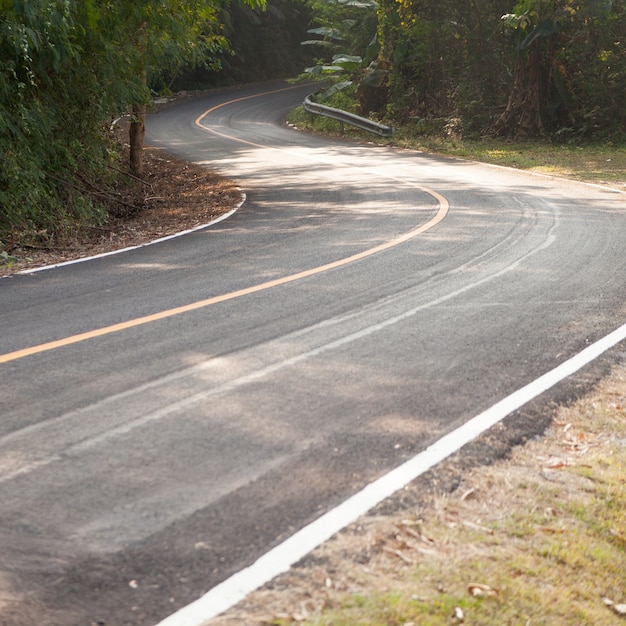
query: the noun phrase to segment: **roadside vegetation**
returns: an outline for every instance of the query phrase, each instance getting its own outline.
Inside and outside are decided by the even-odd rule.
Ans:
[[[457,0],[310,0],[318,27],[309,30],[311,38],[302,43],[318,51],[317,63],[303,73],[326,82],[328,89],[320,96],[324,101],[340,93],[353,102],[357,114],[375,116],[394,125],[417,128],[430,134],[443,131],[465,137],[539,137],[560,143],[599,140],[623,141],[626,131],[626,119],[622,105],[625,96],[626,50],[623,43],[626,32],[626,15],[623,0],[517,0],[479,0],[470,3]]]
[[[412,506],[390,505],[394,512],[366,515],[326,543],[289,571],[210,623],[214,626],[232,626],[236,624],[284,626],[295,623],[311,626],[442,626],[461,625],[500,626],[618,626],[626,621],[626,367],[623,363],[591,393],[568,407],[559,407],[546,434],[513,450],[509,457],[493,464],[460,471],[452,458],[437,468],[438,475],[459,474],[459,486],[452,492],[430,490],[419,481],[407,487],[397,501],[420,502]]]
[[[472,160],[526,170],[549,175],[568,178],[584,182],[613,185],[619,189],[626,190],[626,144],[614,145],[609,142],[597,143],[589,142],[582,145],[563,145],[533,140],[512,140],[506,141],[490,139],[479,140],[463,139],[445,139],[433,137],[422,139],[410,136],[406,138],[398,137],[395,145]]]
[[[132,217],[140,207],[126,201],[127,187],[146,177],[143,144],[145,115],[155,96],[190,86],[204,89],[216,85],[294,75],[301,67],[303,56],[283,54],[287,61],[277,58],[270,64],[268,57],[286,52],[283,45],[265,46],[265,56],[255,50],[270,38],[268,16],[276,31],[285,32],[290,24],[298,41],[291,42],[291,48],[297,47],[308,22],[308,11],[302,10],[296,16],[292,0],[244,0],[235,6],[215,0],[112,0],[103,3],[92,0],[0,0],[0,260],[14,261],[23,245],[36,248],[64,246],[120,217]],[[128,150],[121,153],[114,133],[120,119],[126,120]],[[256,79],[241,70],[244,56],[255,60],[250,71],[257,69]],[[256,38],[243,50],[242,41],[256,25]],[[262,74],[259,65],[263,61],[267,67]]]
[[[457,157],[476,160],[586,181],[613,184],[622,189],[626,182],[626,119],[623,106],[626,70],[626,12],[623,1],[526,0],[461,2],[457,0],[310,0],[316,22],[304,44],[317,52],[317,64],[305,69],[301,78],[320,81],[315,101],[394,126],[394,137],[384,141],[345,125],[346,136]],[[322,132],[339,133],[339,122],[320,117],[313,117],[300,108],[289,117],[296,127]]]
[[[307,113],[303,107],[298,107],[288,116],[288,123],[299,129],[393,146],[520,169],[590,183],[605,184],[622,190],[626,190],[626,142],[592,141],[570,144],[556,143],[539,138],[507,139],[493,137],[479,138],[467,138],[450,133],[438,133],[426,132],[407,126],[396,127],[392,138],[381,138],[345,124],[342,131],[338,121]],[[344,106],[344,110],[351,110],[343,98],[332,105],[336,107]]]
[[[534,158],[539,168],[554,168],[553,153],[571,162],[570,172],[598,172],[597,161],[603,159],[617,183],[622,174],[626,127],[626,11],[623,0],[405,0],[245,0],[236,4],[209,0],[149,0],[96,2],[92,0],[0,0],[0,259],[15,261],[20,246],[65,246],[88,231],[137,212],[138,208],[124,200],[125,185],[144,176],[143,141],[145,113],[156,95],[302,75],[325,86],[320,100],[395,125],[397,144],[526,168]],[[122,162],[112,129],[122,116],[129,122],[128,153]],[[577,151],[596,156],[588,163],[573,158]]]

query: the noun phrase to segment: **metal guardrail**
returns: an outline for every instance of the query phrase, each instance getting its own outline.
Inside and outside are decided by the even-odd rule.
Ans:
[[[393,127],[382,124],[357,115],[334,108],[319,104],[311,101],[311,96],[307,96],[303,104],[306,111],[315,114],[320,115],[334,119],[340,122],[343,130],[343,123],[346,123],[366,131],[377,134],[383,137],[390,137],[394,131]]]

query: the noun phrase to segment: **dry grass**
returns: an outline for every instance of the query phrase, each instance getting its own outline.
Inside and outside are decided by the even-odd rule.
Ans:
[[[399,127],[390,139],[381,139],[358,129],[346,126],[343,134],[348,137],[420,151],[499,165],[596,184],[612,186],[622,190],[626,190],[626,145],[607,142],[558,144],[543,140],[512,140],[488,138],[480,139],[468,139],[455,134],[427,133],[411,127]],[[289,120],[292,125],[298,128],[326,134],[340,135],[338,122],[320,117],[313,117],[299,108],[291,112]]]
[[[500,165],[590,183],[612,186],[622,190],[626,189],[626,145],[616,145],[609,143],[581,144],[583,145],[557,144],[537,140],[513,141],[488,139],[480,140],[473,140],[432,136],[398,137],[397,144],[406,147],[462,158]]]
[[[210,626],[306,624],[320,626],[438,626],[447,624],[597,626],[625,623],[620,611],[626,611],[626,531],[626,366],[620,367],[591,394],[570,407],[560,407],[553,425],[544,437],[515,449],[509,459],[471,470],[453,493],[437,496],[426,506],[385,517],[367,516],[316,550],[302,567],[295,567],[224,615],[211,621]]]

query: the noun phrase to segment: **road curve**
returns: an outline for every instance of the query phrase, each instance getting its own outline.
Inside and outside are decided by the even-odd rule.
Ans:
[[[170,107],[148,120],[149,143],[237,179],[248,196],[245,205],[228,220],[187,236],[123,254],[0,281],[0,370],[2,378],[0,437],[0,615],[8,624],[89,623],[152,625],[241,569],[310,521],[466,421],[625,322],[624,195],[608,190],[450,159],[298,133],[280,124],[285,111],[303,99],[306,89],[273,84],[214,94]]]

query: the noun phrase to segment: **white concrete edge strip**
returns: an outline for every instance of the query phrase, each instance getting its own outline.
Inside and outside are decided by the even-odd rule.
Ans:
[[[619,343],[626,339],[626,323],[614,331],[555,368],[513,393],[443,437],[419,454],[369,485],[353,496],[305,527],[258,559],[254,564],[232,576],[212,589],[203,596],[160,622],[157,626],[201,626],[238,603],[250,593],[288,570],[294,564],[328,539],[390,496],[457,451],[510,414],[566,378],[570,376]]]
[[[120,254],[156,244],[181,237],[188,234],[210,227],[230,217],[243,206],[246,200],[246,194],[242,192],[242,196],[241,200],[233,209],[210,222],[201,225],[141,244],[90,256],[26,270],[17,273],[21,275],[32,274],[56,268],[75,264]]]

